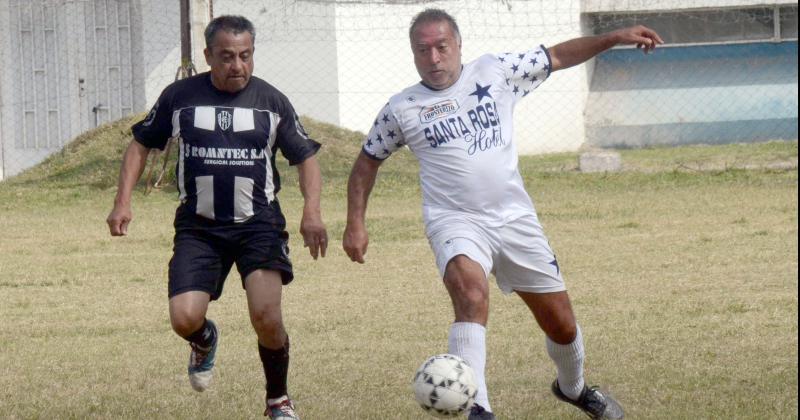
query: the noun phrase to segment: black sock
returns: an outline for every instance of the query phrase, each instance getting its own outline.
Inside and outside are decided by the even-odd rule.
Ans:
[[[197,331],[184,338],[189,342],[193,343],[202,348],[210,348],[214,342],[216,338],[216,331],[213,327],[211,323],[210,324],[206,318],[203,324]]]
[[[285,345],[279,349],[269,349],[263,346],[259,342],[259,354],[262,362],[267,384],[266,388],[267,392],[266,397],[270,399],[278,398],[287,394],[287,378],[289,362],[289,339],[287,335]]]

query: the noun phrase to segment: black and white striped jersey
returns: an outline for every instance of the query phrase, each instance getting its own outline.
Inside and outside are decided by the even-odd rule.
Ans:
[[[164,149],[170,137],[176,137],[179,147],[179,155],[176,172],[180,199],[189,211],[208,219],[224,223],[237,223],[245,221],[268,206],[280,189],[280,179],[275,163],[276,150],[280,150],[291,166],[300,163],[318,151],[320,144],[307,136],[288,98],[270,84],[253,76],[244,89],[234,94],[217,90],[212,84],[209,72],[201,74],[177,81],[165,88],[158,100],[144,120],[137,123],[132,127],[134,138],[145,147]]]

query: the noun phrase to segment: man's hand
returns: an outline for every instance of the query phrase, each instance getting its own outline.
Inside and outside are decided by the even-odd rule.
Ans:
[[[123,236],[127,234],[127,229],[129,224],[132,219],[131,202],[131,198],[132,192],[146,165],[147,157],[150,150],[135,140],[131,140],[124,154],[119,177],[117,193],[114,202],[114,207],[108,216],[106,221],[108,225],[112,236]]]
[[[325,258],[328,241],[328,237],[326,228],[319,215],[310,215],[304,214],[301,221],[300,232],[303,237],[305,247],[309,248],[310,255],[316,260],[320,255]]]
[[[106,221],[109,227],[112,236],[123,236],[127,234],[127,229],[129,224],[132,219],[132,214],[130,205],[115,205],[114,207],[108,216]]]
[[[643,53],[648,53],[655,49],[658,44],[663,44],[664,42],[658,34],[653,30],[642,25],[638,25],[631,27],[622,29],[615,31],[611,34],[614,38],[617,44],[631,45],[635,44],[639,49],[643,49]]]
[[[348,223],[343,234],[343,247],[346,253],[352,261],[362,264],[364,263],[364,257],[367,251],[368,243],[369,242],[367,230],[363,224],[350,224]]]
[[[300,189],[304,198],[304,204],[303,213],[300,226],[300,231],[304,240],[304,246],[308,248],[312,257],[316,260],[320,255],[325,258],[328,241],[327,231],[322,219],[320,207],[320,201],[322,181],[320,168],[315,156],[312,155],[302,162],[297,165]]]

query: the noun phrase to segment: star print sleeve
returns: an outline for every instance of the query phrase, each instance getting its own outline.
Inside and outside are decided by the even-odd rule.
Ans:
[[[362,149],[365,154],[374,159],[379,160],[383,160],[387,158],[395,151],[405,144],[405,140],[397,120],[388,103],[383,108],[376,118],[367,136],[364,140]]]
[[[497,55],[498,62],[505,75],[505,80],[506,84],[514,96],[515,100],[525,97],[549,77],[551,68],[550,56],[546,48],[542,44],[540,46],[523,53],[504,53]]]

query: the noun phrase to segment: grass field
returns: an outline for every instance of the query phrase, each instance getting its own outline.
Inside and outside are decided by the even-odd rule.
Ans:
[[[626,171],[613,174],[582,174],[576,171],[576,153],[522,158],[524,178],[561,264],[586,341],[588,382],[601,384],[623,403],[630,419],[782,419],[798,417],[798,184],[796,141],[761,144],[622,151]],[[263,410],[263,377],[239,279],[231,275],[222,298],[209,309],[222,333],[213,388],[203,394],[191,391],[185,372],[189,347],[171,331],[167,315],[166,270],[170,254],[176,193],[171,189],[134,197],[134,221],[126,238],[110,238],[104,221],[112,202],[118,163],[130,120],[84,136],[40,167],[0,184],[0,418],[258,418]],[[285,316],[292,342],[290,389],[303,419],[423,419],[409,386],[416,367],[429,355],[445,352],[451,309],[422,229],[415,160],[405,152],[384,164],[369,207],[370,248],[365,266],[349,263],[337,240],[324,260],[312,261],[298,239],[298,212],[302,203],[293,169],[282,167],[285,177],[281,200],[288,217],[296,279],[285,291]],[[498,419],[582,419],[582,414],[551,397],[548,387],[556,372],[544,349],[544,338],[520,300],[492,288],[488,341],[488,386]],[[320,156],[326,180],[322,210],[331,238],[341,238],[345,217],[345,183],[350,164],[358,149],[359,134],[311,123],[308,130],[327,146]]]

